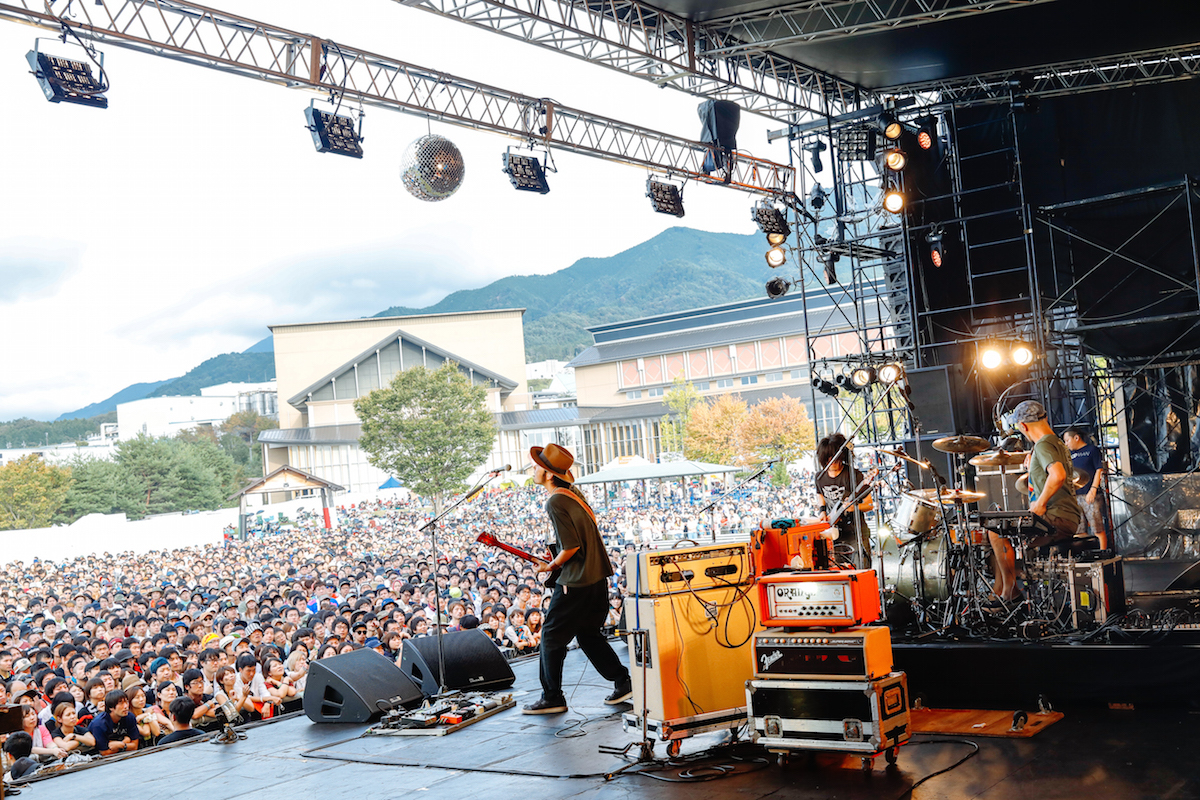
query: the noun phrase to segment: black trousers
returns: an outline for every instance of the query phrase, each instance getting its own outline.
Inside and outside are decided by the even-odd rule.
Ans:
[[[556,586],[546,613],[542,630],[539,676],[543,690],[543,699],[553,702],[566,701],[562,686],[563,666],[570,642],[575,638],[588,659],[603,678],[616,684],[630,680],[629,673],[601,631],[607,616],[609,606],[607,581],[602,580],[589,586],[577,587]]]

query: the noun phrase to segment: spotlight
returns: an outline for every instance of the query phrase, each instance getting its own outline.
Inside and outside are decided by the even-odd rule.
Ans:
[[[838,375],[835,381],[838,386],[853,394],[857,394],[862,391],[862,387],[856,386],[853,382],[850,376],[844,375]]]
[[[816,139],[803,145],[802,149],[810,154],[812,168],[814,172],[821,172],[824,168],[819,154],[827,149],[827,145],[821,139]]]
[[[1034,360],[1034,353],[1031,347],[1024,343],[1015,343],[1010,351],[1010,358],[1013,363],[1019,366],[1027,366]]]
[[[997,369],[1003,362],[1004,358],[1001,349],[994,343],[986,343],[980,352],[980,363],[985,369],[992,370]]]
[[[683,205],[681,188],[671,183],[657,181],[652,178],[647,180],[647,189],[646,196],[650,198],[652,202],[653,210],[658,213],[671,214],[681,218],[685,215]]]
[[[103,81],[97,81],[92,72],[92,67],[88,63],[42,53],[36,48],[28,53],[26,58],[48,101],[55,103],[70,103],[102,108],[108,108],[108,100],[103,94],[110,88],[104,75],[102,54],[99,63]]]
[[[786,252],[782,246],[774,246],[767,251],[765,256],[768,266],[773,269],[782,266],[786,261]]]
[[[503,166],[502,171],[507,174],[514,188],[523,191],[530,191],[545,194],[550,191],[543,166],[536,157],[516,154],[507,151],[503,156]]]
[[[863,366],[854,370],[850,377],[851,383],[860,389],[867,387],[876,380],[876,371],[873,367],[867,366]]]
[[[885,112],[879,115],[877,122],[878,127],[886,139],[893,141],[899,139],[903,131],[903,127],[894,114],[890,112]]]
[[[895,384],[904,375],[904,369],[902,365],[898,363],[889,363],[880,367],[877,372],[877,376],[880,382],[889,385]]]
[[[353,117],[324,112],[311,105],[303,111],[317,152],[337,154],[362,159],[364,152],[362,146],[361,128],[356,131],[355,121]]]
[[[756,223],[761,231],[769,236],[773,234],[782,234],[785,238],[790,235],[790,229],[785,214],[776,207],[764,203],[755,206],[752,210],[752,218]]]
[[[887,211],[894,214],[898,214],[903,211],[905,204],[905,199],[903,194],[893,185],[886,187],[883,196],[883,208]]]
[[[782,233],[772,233],[767,235],[768,243],[773,246],[781,245],[786,242],[787,236]]]
[[[877,131],[868,125],[860,125],[838,129],[836,133],[836,144],[841,161],[870,161],[874,160],[877,147],[876,143]]]
[[[892,171],[898,172],[904,169],[907,162],[907,158],[903,151],[898,148],[894,148],[886,152],[884,160],[887,168]]]
[[[765,289],[769,299],[776,299],[787,294],[792,285],[791,282],[779,277],[775,277],[766,283]]]
[[[943,233],[940,226],[935,226],[925,238],[929,246],[930,257],[931,261],[935,267],[940,268],[943,264],[945,257],[945,247],[943,241]]]
[[[826,192],[818,182],[814,186],[809,195],[809,202],[812,208],[819,211],[824,206],[828,196]]]
[[[839,393],[837,386],[825,379],[819,376],[814,376],[811,380],[812,386],[822,393],[832,397],[837,397]]]

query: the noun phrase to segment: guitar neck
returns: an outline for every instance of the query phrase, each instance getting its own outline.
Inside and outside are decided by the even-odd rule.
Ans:
[[[489,542],[489,544],[513,555],[530,562],[536,562],[540,560],[528,552],[496,540]]]

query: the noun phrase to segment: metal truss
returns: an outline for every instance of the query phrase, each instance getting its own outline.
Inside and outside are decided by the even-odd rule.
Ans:
[[[1029,6],[1052,0],[802,0],[795,2],[706,21],[708,27],[716,27],[741,44],[703,52],[704,55],[725,55],[757,49],[822,40],[826,41],[883,30],[892,30],[954,18]]]
[[[1148,51],[1041,66],[1019,71],[1013,70],[961,78],[910,84],[892,88],[888,91],[902,90],[907,93],[938,93],[942,101],[962,106],[983,102],[1008,102],[1012,95],[1048,97],[1062,95],[1071,95],[1120,87],[1160,83],[1200,76],[1200,41],[1194,43]],[[1022,81],[1018,87],[1013,81]]]
[[[734,152],[726,169],[710,174],[703,168],[708,149],[704,144],[479,83],[330,41],[187,2],[160,0],[103,0],[102,4],[21,0],[0,3],[0,18],[60,31],[68,8],[75,15],[67,24],[83,38],[290,87],[339,94],[351,101],[436,119],[460,126],[515,137],[537,146],[587,155],[697,181],[772,196],[792,193],[794,186],[794,168]]]
[[[395,0],[400,3],[434,13],[696,95],[732,100],[748,111],[791,123],[797,113],[824,114],[850,108],[865,91],[856,85],[771,53],[740,51],[742,42],[732,36],[725,25],[697,23],[652,7],[638,0],[477,0]]]

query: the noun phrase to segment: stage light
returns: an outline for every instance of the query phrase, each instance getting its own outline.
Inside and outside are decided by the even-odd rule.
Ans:
[[[886,151],[884,160],[886,167],[890,170],[898,172],[904,169],[907,163],[907,158],[903,151],[897,148]]]
[[[943,233],[940,226],[935,226],[926,237],[927,244],[929,245],[930,259],[934,266],[938,268],[942,266],[945,259],[945,247],[943,241]]]
[[[404,187],[416,198],[428,202],[436,202],[449,198],[459,189],[465,176],[465,164],[460,151],[455,144],[441,135],[427,134],[416,139],[407,147],[402,157],[401,176]]]
[[[893,141],[899,139],[903,131],[903,127],[894,114],[890,112],[885,112],[879,115],[877,124],[886,139]]]
[[[836,377],[836,384],[840,387],[853,394],[857,394],[861,392],[862,388],[855,385],[852,380],[851,377],[843,374]]]
[[[773,246],[765,254],[766,261],[769,267],[773,269],[782,266],[786,261],[786,252],[782,246]]]
[[[890,186],[885,189],[883,196],[883,208],[889,212],[894,214],[898,214],[903,211],[905,204],[905,199],[903,194],[894,186]]]
[[[53,103],[70,103],[102,108],[108,108],[108,99],[103,95],[109,88],[103,68],[103,56],[99,56],[98,64],[101,72],[101,81],[93,77],[91,65],[85,62],[42,53],[36,48],[30,51],[26,57],[33,73],[48,100]]]
[[[987,343],[980,351],[980,363],[986,369],[991,370],[999,368],[1004,360],[1003,352],[995,343]]]
[[[821,139],[816,139],[803,145],[802,149],[810,154],[811,165],[814,172],[821,172],[824,168],[819,154],[827,149],[827,145]]]
[[[1013,363],[1019,366],[1028,366],[1034,359],[1034,352],[1031,347],[1024,343],[1015,343],[1010,351],[1010,358]]]
[[[768,243],[773,246],[781,245],[786,242],[787,236],[782,233],[772,233],[767,235]]]
[[[653,210],[658,213],[670,214],[682,218],[685,214],[683,205],[681,188],[673,184],[654,180],[652,177],[647,182],[647,189],[646,196],[651,199]]]
[[[818,182],[809,193],[809,203],[811,207],[818,211],[823,208],[828,196],[826,192]]]
[[[860,125],[838,129],[836,133],[836,145],[841,161],[872,161],[875,157],[877,146],[876,142],[877,131],[868,125]]]
[[[895,384],[904,374],[904,369],[902,365],[898,363],[890,363],[881,366],[877,372],[877,376],[880,382],[889,385]]]
[[[837,386],[820,376],[815,376],[810,380],[813,387],[822,393],[832,397],[837,397],[839,392]]]
[[[793,284],[783,278],[775,277],[766,283],[765,289],[769,299],[776,299],[787,294]]]
[[[768,235],[777,234],[782,234],[785,238],[791,234],[785,213],[772,205],[762,203],[752,208],[752,218],[762,232]]]
[[[867,366],[863,366],[854,370],[850,378],[852,384],[860,389],[868,386],[876,380],[876,371],[873,367]]]
[[[363,157],[361,129],[357,130],[354,118],[325,112],[317,109],[311,104],[303,112],[317,152],[337,154],[360,159]]]
[[[521,191],[528,191],[545,194],[550,191],[543,166],[536,157],[506,152],[503,156],[503,166],[502,171],[507,174],[514,188]]]

